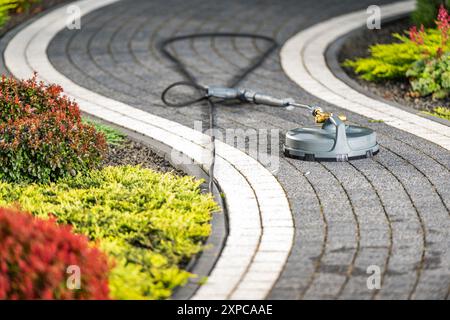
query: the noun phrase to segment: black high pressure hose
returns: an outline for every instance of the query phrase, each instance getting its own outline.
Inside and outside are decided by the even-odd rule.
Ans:
[[[258,40],[263,40],[269,43],[268,47],[261,55],[254,59],[252,63],[247,68],[242,69],[240,73],[236,74],[232,80],[228,82],[225,86],[230,88],[234,88],[252,72],[262,64],[265,60],[278,46],[274,39],[263,35],[244,33],[198,33],[179,36],[169,38],[161,42],[160,49],[164,56],[174,63],[179,72],[184,76],[186,80],[173,83],[164,90],[161,97],[162,101],[168,106],[173,107],[185,107],[203,101],[207,101],[209,108],[209,124],[211,135],[211,163],[209,169],[209,190],[212,191],[214,178],[215,150],[214,121],[215,103],[208,94],[208,87],[199,83],[196,78],[186,67],[184,63],[168,51],[168,46],[175,42],[203,38],[242,38]],[[200,96],[196,99],[179,103],[171,103],[166,98],[167,93],[176,86],[188,86],[198,90]],[[251,98],[255,99],[255,93]]]

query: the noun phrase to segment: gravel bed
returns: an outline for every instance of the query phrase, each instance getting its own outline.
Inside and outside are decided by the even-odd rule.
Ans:
[[[118,146],[110,145],[109,148],[109,152],[103,164],[105,166],[134,165],[140,165],[146,168],[152,169],[156,171],[165,173],[167,172],[171,172],[179,176],[184,176],[185,174],[183,171],[175,169],[167,160],[159,155],[142,143],[136,142],[126,138],[122,144]]]

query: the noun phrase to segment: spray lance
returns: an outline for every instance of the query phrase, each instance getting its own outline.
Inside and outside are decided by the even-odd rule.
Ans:
[[[252,91],[247,89],[220,87],[203,87],[205,94],[205,98],[209,99],[214,98],[222,101],[229,100],[238,100],[242,102],[247,103],[266,105],[276,107],[283,107],[289,110],[296,108],[302,108],[310,111],[315,120],[315,124],[322,124],[321,127],[312,127],[298,128],[290,130],[286,133],[286,140],[283,147],[285,155],[290,157],[297,158],[304,160],[346,161],[353,159],[371,157],[376,154],[379,150],[376,138],[376,134],[372,129],[357,126],[345,125],[346,117],[342,115],[337,116],[332,113],[323,111],[322,108],[296,102],[291,98],[286,98],[282,99]]]
[[[342,115],[337,116],[330,112],[325,112],[320,107],[299,103],[291,98],[278,98],[268,95],[241,88],[236,88],[195,85],[189,82],[177,82],[167,88],[162,95],[162,99],[165,104],[171,106],[184,106],[204,100],[222,102],[231,100],[254,104],[285,108],[289,110],[300,108],[308,110],[314,118],[316,124],[323,124],[320,126],[297,128],[287,131],[283,148],[285,156],[308,161],[345,161],[362,158],[372,158],[379,150],[376,135],[373,129],[345,124],[346,117]],[[174,87],[182,85],[194,87],[201,93],[200,98],[180,104],[169,103],[166,98],[167,92]]]
[[[221,87],[205,87],[206,95],[209,98],[216,98],[224,100],[239,100],[243,102],[255,104],[259,104],[277,107],[285,107],[287,110],[291,110],[295,108],[304,108],[309,110],[314,117],[316,123],[322,123],[332,116],[332,113],[325,112],[319,107],[315,107],[305,104],[295,102],[293,98],[288,98],[282,99],[259,93],[246,89],[240,89]],[[342,121],[346,121],[346,117],[342,115],[338,116]]]

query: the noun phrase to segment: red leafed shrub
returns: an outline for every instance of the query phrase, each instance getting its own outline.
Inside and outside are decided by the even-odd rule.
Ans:
[[[0,299],[108,299],[109,292],[107,279],[109,269],[107,257],[97,249],[90,246],[86,237],[73,234],[69,226],[57,226],[53,220],[44,220],[35,218],[31,214],[21,213],[12,210],[0,208]],[[81,280],[79,289],[69,289],[67,285],[67,278],[72,275],[67,273],[68,267],[73,265],[79,267]]]
[[[82,123],[78,105],[62,94],[62,88],[56,85],[45,85],[41,82],[37,83],[35,74],[30,80],[18,81],[3,76],[0,82],[0,164],[0,179],[12,182],[49,182],[68,175],[73,175],[79,172],[98,167],[107,150],[107,146],[104,135],[96,131],[92,126]]]

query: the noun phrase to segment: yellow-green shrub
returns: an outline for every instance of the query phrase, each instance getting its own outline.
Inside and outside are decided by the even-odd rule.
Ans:
[[[10,10],[15,9],[17,6],[18,5],[17,0],[0,0],[0,27],[4,25],[9,19],[9,14]]]
[[[401,42],[389,44],[378,44],[370,47],[370,57],[344,61],[343,65],[354,69],[357,74],[361,74],[361,78],[370,81],[375,81],[395,79],[408,79],[411,85],[412,92],[416,95],[421,96],[425,96],[432,95],[433,98],[441,99],[447,97],[450,93],[450,41],[448,41],[450,36],[450,15],[442,4],[438,12],[436,23],[436,29],[424,29],[423,24],[419,30],[416,26],[411,27],[409,31],[409,38],[403,35],[395,34],[393,35]]]
[[[8,21],[10,17],[10,13],[13,12],[20,14],[20,13],[29,12],[31,8],[33,5],[38,4],[42,2],[41,0],[0,0],[0,27],[1,27]]]
[[[426,113],[440,118],[445,119],[450,121],[450,108],[444,107],[435,107],[432,112],[426,112]]]
[[[351,68],[364,79],[370,81],[376,81],[406,78],[407,71],[411,68],[414,63],[427,57],[435,57],[441,45],[441,35],[439,31],[435,29],[427,29],[423,38],[423,45],[418,45],[407,36],[399,34],[393,34],[393,37],[400,41],[396,43],[386,44],[376,44],[369,47],[370,56],[365,58],[358,58],[354,60],[346,60],[342,65]],[[443,51],[446,52],[450,51],[450,43],[447,43]]]
[[[123,299],[160,299],[169,297],[174,287],[184,284],[192,275],[181,268],[188,260],[203,248],[202,242],[210,233],[211,211],[218,209],[211,196],[199,193],[200,182],[190,177],[179,177],[172,174],[160,174],[148,169],[130,166],[123,167],[109,167],[72,178],[66,178],[47,185],[32,184],[26,185],[0,182],[0,206],[14,206],[19,205],[22,209],[45,219],[50,211],[60,223],[72,225],[74,232],[87,235],[91,241],[99,241],[102,249],[115,259],[116,265],[111,272],[109,280],[112,297]]]

